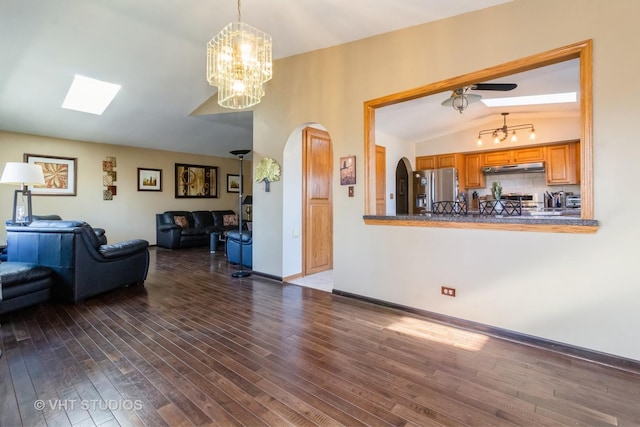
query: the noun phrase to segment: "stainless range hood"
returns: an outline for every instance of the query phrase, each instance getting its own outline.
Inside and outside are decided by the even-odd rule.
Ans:
[[[490,166],[482,167],[482,172],[486,175],[508,174],[523,173],[540,173],[545,172],[544,162],[534,162],[536,163],[515,164],[511,164],[499,166]]]

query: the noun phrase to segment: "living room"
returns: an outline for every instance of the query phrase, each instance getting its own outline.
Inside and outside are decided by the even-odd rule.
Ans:
[[[635,0],[604,3],[596,0],[516,0],[498,6],[346,44],[277,60],[274,64],[274,78],[265,87],[265,98],[253,111],[253,162],[269,156],[283,165],[282,183],[273,183],[268,194],[262,184],[250,180],[254,203],[254,270],[278,277],[283,277],[283,241],[293,233],[281,225],[287,207],[283,190],[288,175],[282,152],[291,134],[303,124],[318,123],[328,130],[333,143],[334,165],[341,156],[356,155],[356,180],[353,197],[334,179],[334,288],[356,296],[496,328],[638,363],[640,354],[635,326],[640,320],[635,249],[640,231],[635,213],[640,203],[626,187],[635,181],[637,150],[634,116],[640,108],[627,100],[639,91],[633,83],[640,61],[627,51],[640,10]],[[589,39],[593,41],[593,131],[594,211],[601,228],[593,235],[443,228],[371,226],[363,223],[364,206],[374,203],[365,185],[363,103],[369,100],[422,86]],[[34,212],[60,214],[63,218],[80,219],[106,229],[112,242],[138,237],[154,242],[153,214],[170,209],[208,209],[233,207],[238,198],[225,192],[226,174],[237,173],[237,159],[180,152],[180,140],[172,151],[139,148],[7,131],[3,120],[1,136],[2,161],[21,161],[25,153],[78,158],[78,192],[77,196],[34,197]],[[221,199],[175,200],[172,174],[175,163],[219,166]],[[137,192],[137,167],[163,169],[163,192]],[[108,156],[117,158],[117,193],[112,200],[103,200],[102,163]],[[5,219],[10,217],[13,188],[0,185],[1,212]],[[202,106],[201,114],[216,114],[222,111],[213,103]],[[455,298],[440,295],[442,285],[457,289]],[[247,178],[255,166],[246,162]]]

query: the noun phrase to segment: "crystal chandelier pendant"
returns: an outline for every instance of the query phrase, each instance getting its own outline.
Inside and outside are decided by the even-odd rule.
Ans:
[[[223,107],[233,109],[243,109],[258,104],[264,94],[263,84],[272,78],[272,41],[271,36],[247,24],[238,21],[229,24],[207,44],[207,81],[218,88],[218,103]]]

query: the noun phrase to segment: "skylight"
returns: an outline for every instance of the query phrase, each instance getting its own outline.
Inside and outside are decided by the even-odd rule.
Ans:
[[[63,103],[62,108],[99,115],[101,115],[110,104],[122,86],[115,84],[94,79],[79,75],[75,75],[74,79]]]
[[[561,103],[577,102],[577,92],[569,92],[567,93],[560,93],[540,95],[513,97],[486,99],[482,99],[482,102],[488,107],[522,106],[527,105],[554,104]]]

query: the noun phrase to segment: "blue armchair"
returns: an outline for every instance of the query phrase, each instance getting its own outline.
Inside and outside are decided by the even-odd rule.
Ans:
[[[227,257],[229,263],[236,264],[240,264],[240,241],[242,238],[242,263],[245,267],[252,268],[252,231],[243,231],[241,235],[237,230],[227,232],[226,249]]]
[[[80,221],[59,221],[34,221],[28,226],[7,226],[8,261],[31,263],[48,267],[54,272],[53,298],[60,301],[76,303],[90,297],[115,288],[133,284],[142,284],[146,278],[149,265],[148,240],[136,239],[114,244],[101,244],[92,227],[87,223]]]

